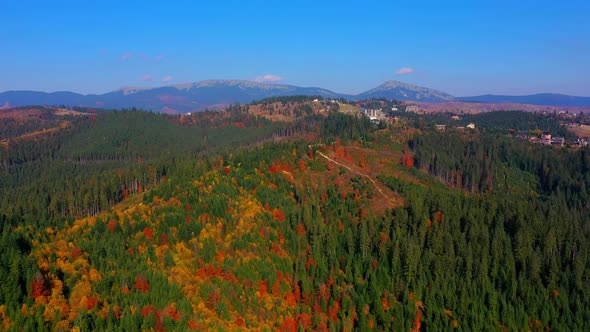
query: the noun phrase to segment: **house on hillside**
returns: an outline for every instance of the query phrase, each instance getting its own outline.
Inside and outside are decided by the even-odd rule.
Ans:
[[[543,132],[540,138],[539,142],[542,144],[547,145],[551,145],[552,136],[550,132]]]
[[[442,124],[436,124],[435,127],[436,130],[443,131],[446,129],[446,125]]]
[[[473,123],[470,123],[466,126],[469,130],[470,129],[474,130],[476,127],[477,126]]]
[[[555,146],[559,146],[560,147],[564,146],[565,142],[565,138],[561,137],[555,137],[551,139],[551,145]]]

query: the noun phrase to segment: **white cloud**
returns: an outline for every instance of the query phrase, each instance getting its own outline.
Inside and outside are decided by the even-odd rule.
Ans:
[[[169,82],[173,80],[173,77],[169,75],[164,77],[160,80],[163,82]]]
[[[274,83],[279,82],[283,80],[283,78],[277,75],[271,74],[267,74],[265,75],[256,77],[255,80],[256,82],[265,83]]]
[[[396,71],[397,76],[398,75],[407,75],[412,73],[416,71],[412,68],[408,67],[403,67]]]
[[[147,74],[145,75],[144,75],[139,79],[142,81],[152,81],[153,79],[153,77],[151,75]]]

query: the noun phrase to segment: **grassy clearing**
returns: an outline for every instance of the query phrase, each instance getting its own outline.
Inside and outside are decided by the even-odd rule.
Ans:
[[[576,136],[581,137],[587,138],[590,137],[590,125],[576,125],[572,126],[568,126],[567,129],[571,132],[575,134]]]

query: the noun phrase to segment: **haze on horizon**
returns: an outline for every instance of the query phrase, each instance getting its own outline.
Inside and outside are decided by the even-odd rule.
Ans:
[[[159,86],[213,79],[241,79],[306,86],[317,86],[341,93],[359,93],[389,80],[397,80],[441,90],[459,96],[486,94],[527,94],[549,92],[590,97],[590,24],[586,14],[590,12],[590,4],[585,1],[497,1],[476,5],[469,1],[428,1],[413,4],[396,4],[390,1],[372,1],[364,4],[342,1],[325,1],[320,4],[310,1],[282,2],[270,4],[264,1],[226,1],[222,4],[212,1],[161,3],[102,1],[98,3],[81,3],[77,1],[13,1],[0,4],[0,9],[4,14],[0,22],[0,92],[9,90],[72,91],[82,93],[103,93],[124,86]]]

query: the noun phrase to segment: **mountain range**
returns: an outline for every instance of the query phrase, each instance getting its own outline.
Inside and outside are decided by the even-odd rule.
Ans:
[[[355,95],[342,94],[318,87],[303,87],[281,84],[270,84],[241,80],[208,80],[200,82],[160,87],[125,87],[103,94],[90,94],[86,95],[65,91],[49,93],[34,91],[9,91],[0,93],[0,108],[34,105],[65,105],[116,109],[133,107],[160,112],[171,113],[200,111],[207,109],[220,109],[235,102],[244,103],[276,96],[308,95],[319,96],[326,98],[343,98],[351,100],[360,100],[370,98],[385,98],[406,101],[431,102],[444,102],[455,101],[485,103],[516,103],[553,106],[590,106],[590,97],[580,97],[557,94],[541,94],[521,96],[509,96],[487,95],[468,97],[455,97],[445,92],[396,81],[388,81],[368,91]]]
[[[491,94],[471,97],[460,97],[454,99],[457,101],[483,103],[513,103],[537,105],[556,106],[568,106],[585,107],[590,106],[590,97],[582,97],[550,93],[543,93],[537,94],[519,96],[497,95],[489,95]]]

